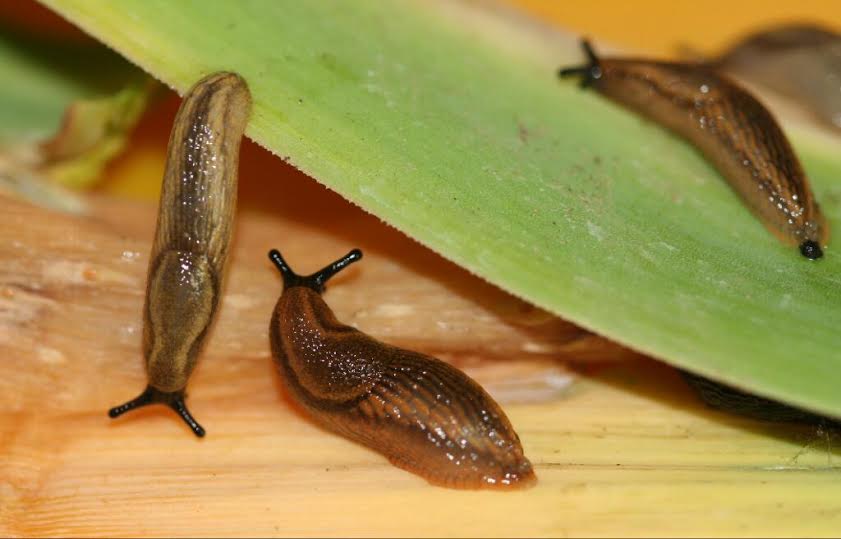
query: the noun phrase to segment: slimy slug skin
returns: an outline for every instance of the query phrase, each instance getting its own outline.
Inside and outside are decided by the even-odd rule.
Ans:
[[[236,204],[239,152],[240,145],[250,112],[251,98],[246,82],[238,74],[223,72],[205,77],[188,91],[176,116],[169,142],[155,237],[150,257],[144,313],[143,349],[148,381],[146,389],[136,398],[110,410],[108,416],[115,418],[130,410],[153,403],[166,404],[179,414],[198,437],[206,433],[188,411],[184,401],[186,386],[216,312],[224,281],[226,260],[232,236]]]
[[[701,64],[659,62],[640,59],[598,58],[586,40],[582,46],[589,59],[588,65],[560,69],[560,77],[581,76],[581,84],[670,129],[694,144],[714,165],[768,229],[784,243],[798,247],[803,256],[812,259],[820,258],[828,241],[829,229],[815,200],[805,174],[790,144],[770,112],[746,90],[709,67]]]
[[[382,453],[395,465],[418,475],[435,485],[464,489],[506,489],[531,486],[536,480],[531,464],[525,457],[518,436],[500,407],[478,384],[456,368],[433,357],[388,345],[338,321],[321,296],[325,282],[343,268],[361,258],[361,252],[356,250],[314,274],[304,277],[293,272],[277,250],[268,254],[283,276],[284,289],[276,305],[269,328],[272,352],[288,395],[309,417],[324,428]]]

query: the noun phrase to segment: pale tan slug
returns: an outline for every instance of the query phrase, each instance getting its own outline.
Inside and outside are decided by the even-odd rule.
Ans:
[[[311,276],[299,276],[291,270],[278,251],[274,250],[268,254],[283,275],[284,289],[275,308],[269,328],[272,351],[287,393],[316,422],[330,430],[382,453],[395,465],[421,476],[433,484],[454,488],[511,488],[531,486],[536,480],[532,467],[524,455],[518,436],[498,404],[474,381],[451,365],[429,356],[388,345],[338,321],[321,296],[325,282],[343,268],[362,257],[357,249]]]
[[[812,113],[822,123],[835,129],[841,129],[841,34],[819,26],[808,24],[792,24],[772,28],[750,35],[709,64],[715,68],[747,81],[757,83],[792,99]]]
[[[244,80],[238,74],[222,72],[205,77],[188,91],[176,116],[169,142],[167,160],[160,201],[157,227],[149,263],[144,314],[143,350],[149,384],[140,396],[109,411],[109,416],[113,418],[135,408],[154,403],[166,404],[176,411],[199,437],[206,432],[192,417],[185,404],[185,388],[217,309],[225,274],[225,264],[232,235],[236,201],[240,142],[249,117],[251,102],[249,90]]]
[[[828,239],[829,229],[814,198],[805,174],[790,144],[770,112],[748,92],[731,80],[705,65],[651,61],[643,59],[598,58],[585,40],[582,45],[589,58],[589,65],[560,69],[560,77],[582,76],[582,87],[592,87],[603,95],[667,127],[692,142],[718,169],[729,183],[772,233],[786,244],[797,245],[804,256],[811,259],[820,258]]]

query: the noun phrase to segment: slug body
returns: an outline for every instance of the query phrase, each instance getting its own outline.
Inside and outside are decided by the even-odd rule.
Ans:
[[[321,297],[324,282],[347,265],[361,258],[361,252],[354,250],[345,257],[309,277],[297,276],[289,267],[278,252],[273,250],[269,255],[284,277],[284,290],[275,307],[269,329],[272,352],[288,394],[312,419],[325,428],[371,448],[385,455],[393,464],[423,477],[433,484],[454,488],[506,488],[528,486],[536,480],[530,463],[525,457],[518,437],[502,410],[477,383],[449,364],[429,356],[387,345],[349,326],[340,323]]]
[[[177,114],[169,141],[168,156],[160,201],[156,233],[148,267],[146,298],[144,308],[143,350],[149,385],[139,397],[109,411],[110,417],[116,417],[134,408],[153,403],[169,404],[200,437],[205,431],[191,416],[184,403],[184,391],[208,330],[215,316],[224,278],[226,260],[232,235],[236,203],[239,148],[250,110],[250,93],[242,78],[232,73],[216,73],[201,80],[186,95]]]
[[[811,25],[786,25],[760,32],[747,37],[710,64],[716,68],[742,79],[757,83],[792,99],[809,110],[822,123],[835,129],[841,129],[841,35],[820,27]]]
[[[582,86],[591,87],[603,95],[667,127],[692,142],[721,172],[733,188],[767,227],[784,243],[799,246],[801,253],[809,259],[820,258],[828,237],[828,228],[813,196],[808,181],[790,144],[770,112],[748,92],[704,65],[660,62],[635,59],[602,59],[597,57],[585,40],[584,48],[591,61],[585,66],[561,69],[560,77],[575,75],[582,77]]]
[[[681,371],[682,376],[701,398],[708,407],[762,421],[811,424],[835,428],[841,427],[841,423],[834,419],[823,416],[776,401],[741,391],[731,386],[725,385],[686,371]]]

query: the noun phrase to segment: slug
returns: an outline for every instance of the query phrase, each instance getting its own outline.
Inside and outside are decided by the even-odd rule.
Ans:
[[[750,35],[709,64],[714,67],[738,78],[757,83],[794,100],[824,124],[835,129],[841,129],[841,34],[813,25],[796,24],[776,27]]]
[[[238,74],[221,72],[205,77],[188,91],[177,113],[169,142],[156,231],[147,273],[147,284],[144,310],[143,351],[148,379],[148,386],[138,397],[110,410],[108,416],[115,418],[130,410],[153,403],[165,404],[177,412],[198,437],[206,433],[192,416],[185,404],[185,388],[217,309],[225,274],[225,265],[232,234],[236,202],[239,148],[250,111],[251,97],[245,81]]]
[[[342,269],[361,258],[362,253],[357,249],[312,275],[300,276],[293,272],[276,249],[268,254],[283,276],[284,288],[274,310],[269,329],[272,353],[287,393],[309,417],[326,429],[362,444],[383,454],[396,466],[419,475],[432,484],[454,488],[507,488],[531,486],[536,480],[531,464],[525,457],[518,436],[498,404],[472,379],[447,363],[432,357],[388,345],[338,321],[321,296],[326,281]]]
[[[810,259],[820,259],[828,238],[828,228],[810,189],[809,183],[791,146],[770,112],[748,92],[707,66],[700,64],[673,63],[634,59],[598,58],[586,40],[581,43],[589,59],[588,65],[560,69],[559,77],[582,76],[581,86],[593,88],[603,95],[667,127],[692,142],[717,168],[768,229],[786,244],[799,246],[801,254]]]
[[[700,397],[708,407],[726,412],[743,416],[762,421],[809,424],[835,428],[841,427],[839,421],[773,400],[747,393],[733,387],[681,370],[681,374],[689,385]]]

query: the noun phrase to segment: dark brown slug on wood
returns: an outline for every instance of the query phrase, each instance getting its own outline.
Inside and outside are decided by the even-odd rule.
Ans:
[[[154,403],[165,404],[175,410],[199,437],[206,433],[190,414],[185,404],[185,388],[217,309],[225,274],[225,264],[232,235],[236,201],[240,142],[250,113],[251,97],[245,81],[238,74],[222,72],[205,77],[188,91],[176,116],[169,143],[156,232],[148,269],[144,317],[143,350],[149,384],[140,396],[110,410],[108,416],[115,418],[132,409]]]
[[[804,256],[810,259],[820,258],[828,239],[829,229],[814,198],[805,174],[790,144],[771,113],[753,96],[731,80],[703,64],[675,63],[629,58],[598,58],[587,41],[582,41],[583,48],[589,59],[588,65],[565,68],[559,71],[560,77],[581,76],[581,87],[591,87],[603,95],[669,128],[690,141],[716,166],[732,187],[772,233],[786,244],[797,245]]]
[[[473,380],[451,365],[429,356],[388,345],[338,321],[321,296],[326,281],[348,265],[360,259],[363,254],[357,249],[312,275],[300,276],[292,271],[278,251],[272,250],[268,255],[283,275],[284,289],[276,305],[269,328],[272,352],[288,395],[316,422],[327,429],[382,453],[395,465],[421,476],[434,485],[465,489],[525,487],[537,481],[531,465],[524,455],[518,436],[498,404]]]

